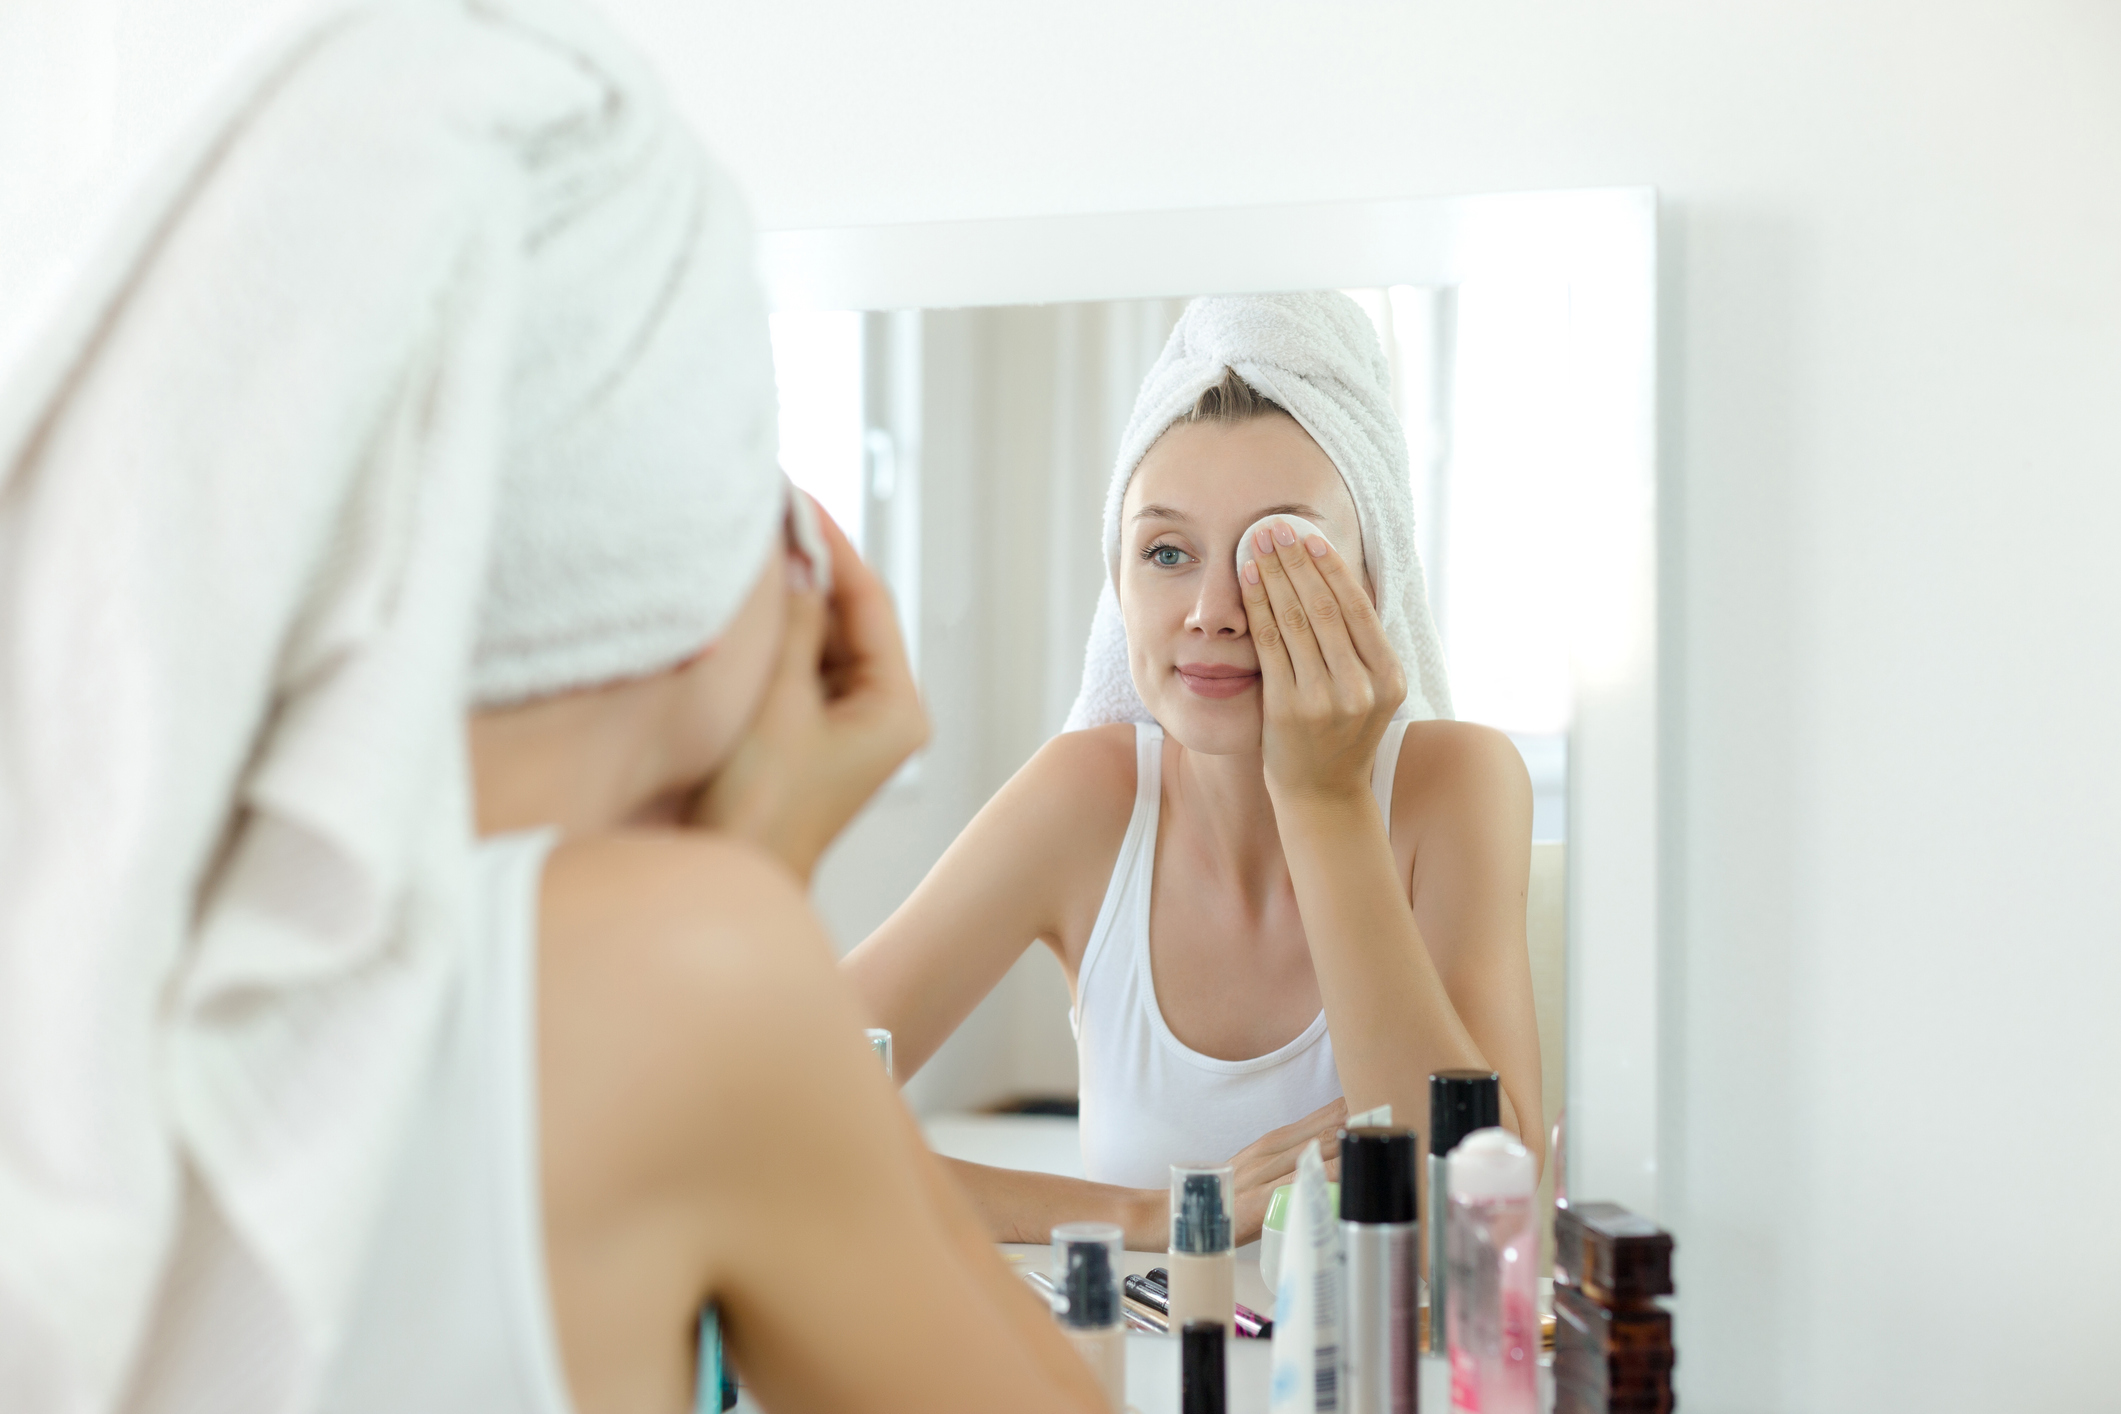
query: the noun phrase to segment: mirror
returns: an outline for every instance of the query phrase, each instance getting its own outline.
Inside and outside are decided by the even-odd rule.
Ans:
[[[1104,572],[1098,532],[1110,466],[1136,392],[1191,292],[1343,288],[1368,314],[1392,365],[1394,399],[1407,435],[1421,550],[1459,717],[1507,730],[1524,756],[1536,793],[1529,929],[1548,1119],[1567,1101],[1571,1184],[1655,1212],[1656,1029],[1655,794],[1654,202],[1647,192],[1596,192],[1438,202],[1373,203],[770,234],[765,243],[787,468],[846,526],[893,587],[935,725],[934,742],[884,790],[823,865],[815,895],[844,950],[900,903],[978,808],[1063,722],[1080,680],[1084,642]],[[951,1113],[1075,1091],[1067,984],[1047,950],[1035,947],[905,1091],[933,1127]],[[1043,1164],[1068,1172],[1071,1155],[1056,1151]]]

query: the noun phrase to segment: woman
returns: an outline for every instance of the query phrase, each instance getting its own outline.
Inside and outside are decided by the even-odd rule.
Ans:
[[[815,854],[925,730],[881,592],[841,540],[813,541],[797,588],[783,547],[791,508],[774,463],[771,363],[743,208],[626,48],[566,0],[340,5],[304,17],[173,159],[0,403],[0,1405],[12,1410],[674,1411],[691,1407],[702,1308],[774,1409],[1091,1410],[1098,1391],[1037,1300],[1006,1272],[876,1071],[801,888]]]
[[[925,1061],[1034,938],[1055,951],[1076,997],[1085,1182],[957,1165],[996,1236],[1032,1241],[1055,1219],[1100,1216],[1125,1224],[1132,1247],[1164,1245],[1169,1164],[1230,1160],[1237,1166],[1239,1240],[1257,1235],[1268,1196],[1313,1136],[1327,1141],[1348,1112],[1388,1103],[1403,1123],[1426,1116],[1427,1075],[1448,1067],[1494,1067],[1502,1078],[1504,1123],[1541,1153],[1538,1051],[1524,934],[1531,798],[1522,760],[1500,732],[1452,721],[1415,553],[1403,436],[1390,409],[1386,364],[1366,319],[1347,297],[1332,293],[1195,300],[1140,394],[1115,471],[1104,527],[1110,573],[1070,730],[1051,740],[977,816],[907,902],[843,962],[874,1023],[889,1027],[908,1074]],[[1245,573],[1235,565],[1241,535],[1265,518]]]

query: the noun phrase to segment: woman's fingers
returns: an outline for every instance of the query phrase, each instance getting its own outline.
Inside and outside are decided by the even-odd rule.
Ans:
[[[1260,574],[1260,560],[1256,559],[1246,564],[1240,576],[1240,589],[1262,677],[1263,698],[1270,689],[1284,695],[1296,686],[1297,680],[1290,647],[1285,641],[1276,606],[1267,587],[1267,577]],[[1261,558],[1272,559],[1270,554]]]
[[[1351,611],[1338,588],[1327,579],[1317,563],[1316,544],[1330,546],[1321,535],[1300,536],[1285,522],[1276,522],[1275,548],[1295,599],[1303,608],[1324,664],[1336,683],[1350,686],[1367,678],[1364,662],[1352,641],[1347,618]],[[1363,596],[1364,607],[1368,607],[1367,596]]]
[[[1283,521],[1278,520],[1254,533],[1255,559],[1247,565],[1246,580],[1256,576],[1265,595],[1291,667],[1293,681],[1301,692],[1322,690],[1331,673],[1322,654],[1308,610],[1291,579],[1278,542],[1282,534],[1294,538],[1294,531]]]
[[[1232,1158],[1231,1163],[1236,1172],[1238,1242],[1250,1241],[1257,1235],[1273,1190],[1292,1181],[1301,1154],[1314,1139],[1320,1143],[1329,1178],[1338,1174],[1338,1129],[1348,1114],[1344,1100],[1338,1099],[1302,1118],[1262,1136]]]
[[[815,517],[831,554],[832,583],[831,598],[832,623],[824,663],[829,697],[836,699],[868,686],[911,687],[911,675],[889,592],[824,509],[818,506]]]
[[[1331,589],[1341,610],[1341,618],[1352,646],[1372,673],[1384,677],[1389,669],[1399,669],[1397,657],[1384,633],[1379,615],[1366,587],[1338,551],[1321,535],[1307,536],[1305,547],[1316,571]]]

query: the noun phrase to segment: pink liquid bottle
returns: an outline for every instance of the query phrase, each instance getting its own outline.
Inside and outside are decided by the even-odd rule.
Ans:
[[[1531,1154],[1507,1131],[1491,1127],[1468,1136],[1451,1154],[1448,1171],[1446,1326],[1453,1410],[1473,1414],[1537,1414],[1537,1368],[1541,1340],[1537,1309],[1539,1232],[1535,1208],[1536,1174]]]

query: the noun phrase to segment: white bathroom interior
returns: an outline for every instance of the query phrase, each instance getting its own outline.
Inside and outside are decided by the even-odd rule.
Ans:
[[[1240,288],[1345,287],[1365,305],[1391,355],[1458,713],[1510,732],[1538,794],[1532,920],[1549,1101],[1582,1116],[1595,1183],[1676,1233],[1682,1394],[1691,1412],[2109,1409],[2115,1085],[2121,1084],[2121,651],[2121,417],[2121,10],[2075,3],[1803,6],[1246,0],[1027,7],[611,0],[750,197],[765,237],[787,468],[848,527],[894,585],[936,730],[826,862],[815,894],[842,948],[857,943],[1066,713],[1097,588],[1099,502],[1130,397],[1187,294]],[[73,265],[99,212],[286,0],[80,0],[0,6],[0,345]],[[1074,1062],[1059,968],[1036,947],[906,1092],[938,1148],[1067,1171],[1068,1121],[982,1112],[1073,1092]],[[1439,222],[1501,194],[1629,202],[1641,278],[1620,306],[1588,305],[1555,261],[1519,260],[1494,281],[1432,224],[1384,263],[1342,260],[1257,213]],[[1228,247],[1198,226],[1191,268],[1168,263],[1186,212],[1248,212]],[[1128,221],[1177,221],[1130,253]]]

